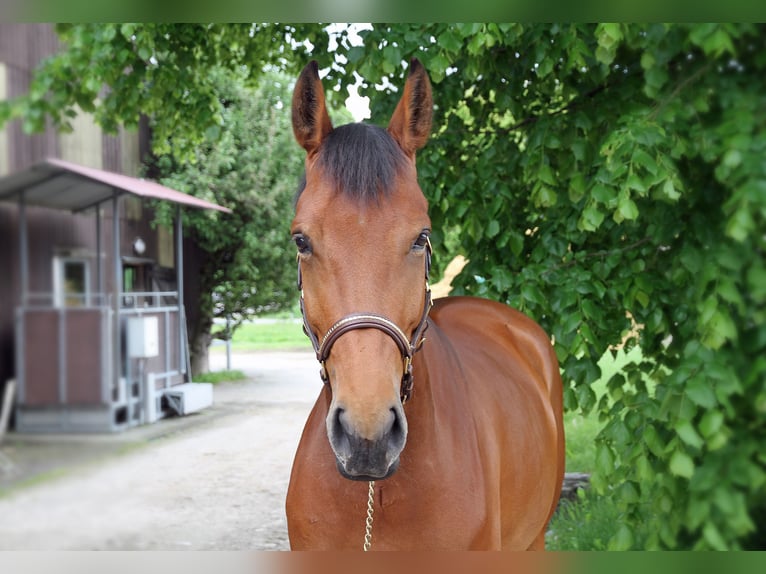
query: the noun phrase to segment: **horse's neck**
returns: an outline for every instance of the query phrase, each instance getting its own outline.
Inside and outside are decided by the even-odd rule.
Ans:
[[[450,424],[452,412],[456,404],[461,404],[456,399],[467,384],[456,352],[446,333],[437,325],[432,322],[427,333],[427,339],[423,347],[416,357],[420,358],[414,365],[414,386],[411,402],[404,406],[410,426],[415,425],[422,432],[440,432],[440,427]]]

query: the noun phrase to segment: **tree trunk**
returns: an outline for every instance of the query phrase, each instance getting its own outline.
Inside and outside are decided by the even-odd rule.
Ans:
[[[190,348],[191,369],[193,377],[209,371],[209,362],[208,351],[212,339],[209,330],[206,332],[197,332],[192,335],[189,342]]]
[[[212,299],[212,294],[214,287],[212,280],[216,258],[200,248],[199,243],[192,237],[186,237],[184,241],[185,265],[184,263],[185,284],[184,298],[186,302],[186,316],[192,377],[209,371],[208,350],[212,340],[211,333],[213,325],[214,306]]]

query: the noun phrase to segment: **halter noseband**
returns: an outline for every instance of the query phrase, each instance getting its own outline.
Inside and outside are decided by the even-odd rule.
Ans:
[[[327,331],[321,341],[310,327],[305,310],[302,283],[300,260],[298,262],[298,287],[300,291],[300,308],[303,320],[303,330],[311,341],[321,366],[320,377],[325,384],[329,383],[329,377],[325,364],[336,341],[344,334],[350,331],[360,329],[378,329],[394,340],[402,356],[403,362],[403,373],[400,390],[402,405],[411,397],[413,384],[412,360],[414,355],[422,346],[425,340],[424,334],[428,327],[428,314],[433,304],[429,282],[432,249],[430,239],[426,241],[425,286],[425,300],[421,318],[410,339],[406,335],[394,322],[384,316],[373,313],[356,313],[345,316],[334,323]]]

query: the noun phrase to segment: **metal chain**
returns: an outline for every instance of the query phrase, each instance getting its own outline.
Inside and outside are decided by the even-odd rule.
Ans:
[[[368,495],[367,510],[367,514],[365,523],[366,525],[363,549],[365,552],[370,550],[372,538],[373,517],[374,507],[374,489],[375,481],[369,481]]]

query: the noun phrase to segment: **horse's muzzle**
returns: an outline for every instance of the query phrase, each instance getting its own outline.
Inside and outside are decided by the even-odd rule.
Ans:
[[[349,479],[362,481],[379,480],[389,477],[396,471],[399,465],[399,456],[405,445],[407,432],[407,423],[401,405],[391,409],[382,426],[371,438],[366,437],[353,422],[344,409],[337,406],[328,416],[327,423],[328,438],[336,458],[337,467],[342,476]]]

